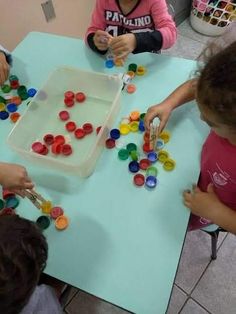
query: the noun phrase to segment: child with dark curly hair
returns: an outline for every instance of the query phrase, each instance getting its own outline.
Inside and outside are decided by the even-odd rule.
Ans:
[[[38,285],[40,276],[46,265],[48,254],[48,246],[45,238],[36,225],[32,222],[16,215],[1,215],[0,218],[0,312],[4,314],[61,314],[62,310],[58,300],[56,294],[52,288],[44,284]]]

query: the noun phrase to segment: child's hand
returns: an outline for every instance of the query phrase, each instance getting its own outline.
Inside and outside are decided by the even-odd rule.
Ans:
[[[93,39],[94,43],[97,48],[98,49],[102,51],[106,51],[108,49],[109,45],[110,42],[113,37],[107,32],[101,30],[97,30],[94,35]]]
[[[214,217],[216,213],[217,209],[221,203],[214,191],[213,189],[213,185],[209,184],[207,188],[207,192],[203,192],[196,186],[193,187],[192,191],[186,191],[183,193],[184,201],[185,206],[189,208],[193,214],[214,221]]]
[[[157,134],[155,135],[159,136],[157,135],[162,132],[162,131],[165,127],[166,123],[167,123],[169,118],[172,111],[165,103],[161,103],[153,106],[149,108],[146,114],[144,120],[145,128],[148,132],[150,129],[150,125],[156,116],[157,117],[160,119],[160,123],[158,127]]]
[[[2,187],[10,190],[13,191],[13,190],[19,194],[19,190],[32,189],[34,186],[33,182],[32,182],[27,173],[26,169],[22,166],[15,164],[4,163],[0,163],[0,183]]]
[[[4,84],[3,83],[7,80],[9,74],[9,70],[10,68],[8,63],[7,63],[5,54],[2,52],[0,52],[0,86]]]
[[[136,39],[134,34],[130,33],[128,34],[126,34],[115,37],[112,38],[110,42],[110,47],[112,50],[113,54],[117,57],[121,58],[125,58],[127,57],[129,53],[133,52],[134,49],[135,51],[136,45]]]

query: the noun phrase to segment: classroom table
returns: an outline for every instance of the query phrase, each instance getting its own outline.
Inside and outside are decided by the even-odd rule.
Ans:
[[[152,191],[145,188],[137,188],[132,182],[132,176],[127,169],[127,162],[118,161],[116,149],[110,150],[104,149],[93,174],[87,178],[72,176],[27,162],[8,147],[5,141],[13,125],[10,120],[0,121],[1,160],[21,164],[27,167],[29,173],[36,185],[37,191],[55,204],[63,207],[70,221],[68,229],[58,232],[52,224],[45,232],[49,245],[49,256],[46,273],[131,312],[142,314],[164,314],[168,305],[185,236],[190,212],[182,205],[182,193],[185,188],[189,188],[197,179],[199,171],[199,161],[201,146],[208,130],[200,119],[196,104],[192,102],[175,111],[166,127],[171,133],[171,139],[165,148],[176,162],[175,171],[167,172],[158,164],[159,185]],[[98,55],[88,49],[82,40],[45,33],[31,32],[22,41],[13,52],[13,64],[11,72],[19,77],[21,84],[39,89],[53,70],[59,66],[63,65],[110,74],[126,72],[129,62],[146,66],[147,72],[144,76],[136,77],[134,81],[138,90],[133,94],[122,91],[122,106],[113,127],[118,127],[120,120],[134,110],[145,112],[150,105],[159,102],[181,83],[188,79],[191,73],[196,67],[195,61],[171,57],[159,54],[144,53],[137,55],[130,55],[123,68],[117,67],[109,69],[104,66],[104,57]],[[21,215],[35,221],[40,214],[27,199],[23,199],[16,211]],[[136,135],[137,144],[142,144],[142,135]],[[26,109],[26,103],[20,106],[21,114]]]

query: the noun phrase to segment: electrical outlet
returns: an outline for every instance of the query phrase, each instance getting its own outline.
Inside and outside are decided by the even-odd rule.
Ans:
[[[41,3],[41,4],[44,14],[46,21],[48,22],[56,17],[54,7],[52,1],[53,0],[49,0],[43,3]]]

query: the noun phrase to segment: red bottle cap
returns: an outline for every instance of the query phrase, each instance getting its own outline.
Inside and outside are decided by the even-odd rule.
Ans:
[[[145,179],[144,175],[140,174],[136,174],[133,178],[133,181],[135,185],[140,186],[144,185],[145,181]]]
[[[141,159],[139,163],[140,167],[140,169],[145,170],[151,165],[151,164],[150,160],[149,160],[145,158],[146,159]]]
[[[150,149],[150,144],[148,143],[144,143],[143,146],[143,151],[146,153],[148,153],[152,151],[152,149]]]
[[[102,127],[102,126],[100,126],[96,128],[96,132],[98,135],[100,131]]]
[[[76,123],[72,121],[70,121],[66,123],[65,127],[68,132],[72,132],[76,130]]]
[[[86,123],[83,125],[83,129],[85,133],[85,134],[89,134],[93,132],[93,127],[91,123]]]
[[[62,145],[61,149],[61,153],[66,156],[71,155],[72,151],[72,149],[71,145],[67,144],[63,144],[65,145]]]
[[[51,150],[52,153],[57,155],[61,153],[61,151],[62,145],[60,143],[56,142],[55,141],[53,145],[52,143]]]
[[[62,208],[58,206],[56,206],[52,208],[50,214],[50,216],[54,219],[55,219],[60,216],[63,215],[64,212]]]
[[[64,110],[65,111],[60,111],[59,114],[59,118],[63,121],[65,121],[69,119],[70,117],[70,115],[68,111]]]
[[[31,147],[33,151],[40,154],[41,153],[45,150],[44,146],[46,146],[40,142],[34,142]]]
[[[86,97],[84,93],[80,92],[79,92],[77,93],[76,93],[75,97],[77,102],[81,102],[85,101]]]
[[[77,128],[79,129],[76,129],[74,133],[76,138],[80,139],[84,137],[85,135],[85,131],[81,128]]]
[[[13,192],[3,188],[2,191],[2,196],[4,200],[11,197],[15,197],[15,193],[13,193]]]
[[[64,102],[67,107],[71,107],[74,106],[74,101],[75,100],[66,98],[65,97]]]
[[[43,139],[46,144],[48,145],[52,145],[54,142],[54,136],[51,134],[46,134]]]
[[[68,99],[73,100],[75,96],[75,94],[71,91],[66,91],[64,94],[65,99]]]
[[[43,151],[39,154],[43,155],[47,155],[49,151],[46,145],[42,145],[44,146]]]
[[[63,135],[57,135],[56,137],[55,135],[54,142],[55,143],[63,145],[65,143],[65,139]]]
[[[115,140],[111,138],[108,138],[105,143],[107,148],[110,149],[115,147]]]

